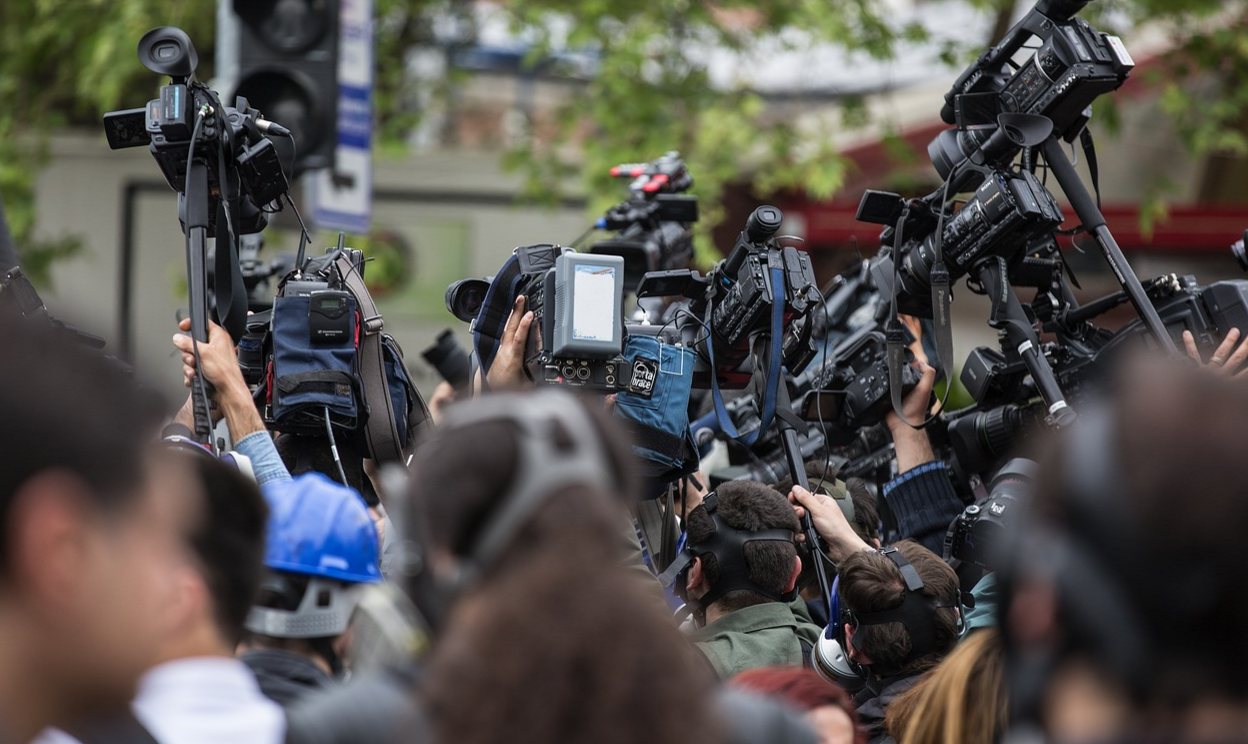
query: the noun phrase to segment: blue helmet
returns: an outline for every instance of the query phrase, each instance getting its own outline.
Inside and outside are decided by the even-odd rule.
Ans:
[[[272,482],[261,488],[270,508],[265,563],[270,571],[263,585],[274,594],[291,599],[285,606],[253,606],[245,625],[250,632],[280,638],[312,638],[336,636],[346,631],[364,585],[380,582],[378,533],[365,504],[356,492],[318,473],[308,473],[290,481]]]
[[[354,490],[339,484],[319,473],[307,473],[290,481],[270,482],[262,489],[270,510],[264,564],[271,569],[352,583],[375,583],[381,581],[378,537],[375,525],[364,501]]]

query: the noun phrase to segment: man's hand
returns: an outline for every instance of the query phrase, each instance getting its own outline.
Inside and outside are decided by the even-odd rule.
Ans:
[[[524,359],[529,332],[534,318],[534,313],[525,311],[526,299],[522,294],[516,301],[506,324],[499,348],[490,367],[486,379],[491,389],[502,390],[528,386],[528,381],[524,369]]]
[[[886,417],[886,423],[893,437],[899,474],[936,459],[925,431],[911,427],[897,415],[895,411],[890,411]],[[902,399],[902,411],[909,422],[913,424],[921,423],[927,416],[931,395],[935,382],[936,370],[924,361],[916,359],[913,365],[921,374],[920,380],[914,389]]]
[[[789,495],[789,501],[793,505],[800,521],[808,511],[815,529],[826,544],[827,554],[835,564],[854,552],[873,549],[856,534],[833,497],[825,494],[813,494],[804,488],[794,485]],[[805,541],[805,535],[798,534],[798,542]]]
[[[1241,334],[1240,329],[1232,328],[1214,352],[1206,366],[1212,371],[1218,374],[1240,378],[1248,376],[1248,368],[1239,369],[1248,358],[1248,337],[1244,337],[1237,347],[1235,342],[1240,340]],[[1183,337],[1184,345],[1189,356],[1199,364],[1204,364],[1193,335],[1188,331],[1183,331]]]
[[[223,391],[232,386],[246,388],[238,363],[232,339],[224,329],[215,323],[209,321],[209,342],[199,342],[198,347],[200,371],[208,382],[218,389]],[[173,342],[182,355],[184,382],[188,388],[197,369],[195,354],[195,344],[189,335],[182,333],[173,335]],[[179,329],[185,332],[190,332],[191,322],[189,318],[183,318],[179,324]]]
[[[438,384],[433,393],[426,403],[435,426],[441,423],[444,408],[448,405],[456,401],[458,396],[454,387],[448,382],[444,380]]]
[[[232,440],[237,441],[246,435],[265,428],[252,400],[250,392],[240,370],[232,339],[224,329],[209,321],[209,340],[198,344],[199,366],[205,378],[214,388],[214,397],[218,408],[226,418]],[[173,337],[173,343],[182,354],[184,382],[189,388],[197,368],[191,336],[176,333]],[[178,327],[183,331],[190,331],[190,318],[181,320]]]

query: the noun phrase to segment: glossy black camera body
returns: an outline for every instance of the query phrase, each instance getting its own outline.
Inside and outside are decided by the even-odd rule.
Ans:
[[[951,279],[956,280],[971,271],[980,262],[995,255],[1013,261],[1020,258],[1034,242],[1047,236],[1062,223],[1064,217],[1055,199],[1031,172],[1024,170],[1020,172],[995,171],[979,185],[974,196],[945,223],[941,235],[941,251]],[[898,307],[902,312],[920,317],[932,318],[931,293],[931,274],[935,261],[936,221],[933,215],[919,215],[905,232],[919,236],[891,249],[872,264],[872,277],[877,286],[883,288],[886,296],[897,290]],[[894,289],[894,272],[900,285]],[[899,271],[895,271],[894,262],[900,262]],[[860,219],[874,220],[860,214]],[[878,191],[870,195],[878,199]]]
[[[846,340],[837,350],[835,361],[798,401],[795,409],[805,420],[822,422],[829,445],[845,445],[851,443],[861,429],[879,424],[892,409],[892,401],[887,358],[887,343],[884,333],[877,330],[865,330]],[[903,397],[917,386],[921,374],[909,364],[914,354],[906,349],[906,362],[901,369]]]

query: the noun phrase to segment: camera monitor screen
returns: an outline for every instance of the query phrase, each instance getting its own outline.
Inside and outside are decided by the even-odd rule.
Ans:
[[[574,341],[610,341],[614,332],[613,312],[613,297],[616,271],[614,267],[600,267],[579,265],[574,268],[574,291],[575,303],[572,315],[573,330],[572,337]]]
[[[555,314],[554,343],[551,352],[556,356],[580,355],[591,356],[611,356],[622,352],[623,332],[622,313],[624,260],[618,256],[569,253],[560,256],[556,263],[555,280]]]

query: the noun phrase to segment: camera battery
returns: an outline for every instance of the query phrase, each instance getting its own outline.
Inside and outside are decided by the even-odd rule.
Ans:
[[[311,293],[309,300],[308,323],[311,344],[342,344],[352,342],[351,324],[353,312],[351,295],[347,292],[338,290],[326,290]]]

